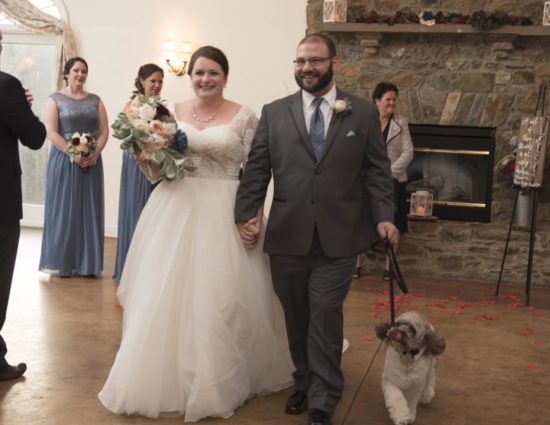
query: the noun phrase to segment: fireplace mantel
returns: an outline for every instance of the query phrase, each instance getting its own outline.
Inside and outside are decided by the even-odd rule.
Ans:
[[[432,26],[428,26],[420,24],[393,24],[395,25],[381,24],[349,23],[322,23],[320,26],[321,31],[332,32],[374,33],[375,34],[395,33],[410,34],[450,34],[495,35],[523,36],[536,37],[550,37],[550,26],[542,26],[538,25],[526,26],[505,26],[489,31],[479,31],[470,25],[464,24],[437,24]]]
[[[436,24],[432,26],[428,26],[420,24],[393,24],[395,25],[381,24],[349,23],[323,23],[319,26],[321,31],[333,33],[349,33],[360,34],[362,39],[361,44],[365,49],[366,55],[378,55],[381,46],[380,43],[384,36],[395,35],[409,35],[413,34],[420,35],[447,36],[482,36],[489,37],[495,45],[495,50],[504,50],[503,57],[507,55],[506,51],[513,49],[514,41],[519,37],[550,37],[550,26],[505,26],[489,31],[479,31],[470,25],[464,24]]]

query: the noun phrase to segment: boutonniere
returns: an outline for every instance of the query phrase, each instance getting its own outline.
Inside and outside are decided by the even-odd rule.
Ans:
[[[347,98],[343,98],[345,99],[337,99],[334,104],[333,108],[334,114],[338,117],[343,117],[347,115],[351,114],[352,110],[351,101]]]

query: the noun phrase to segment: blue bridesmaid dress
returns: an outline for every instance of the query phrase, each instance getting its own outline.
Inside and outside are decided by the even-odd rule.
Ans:
[[[102,160],[100,155],[96,165],[85,169],[70,161],[70,157],[52,145],[47,166],[44,227],[39,270],[51,273],[57,273],[62,276],[101,276],[103,265],[104,239],[104,188]],[[75,132],[93,132],[98,130],[99,126],[98,108],[100,99],[97,95],[89,94],[81,99],[75,99],[61,93],[57,92],[51,95],[57,106],[59,118],[58,131],[62,137],[67,138]]]
[[[124,152],[121,175],[119,204],[116,259],[113,279],[118,283],[121,277],[126,257],[134,231],[140,216],[141,212],[147,201],[154,187],[146,178],[137,164],[128,153]]]

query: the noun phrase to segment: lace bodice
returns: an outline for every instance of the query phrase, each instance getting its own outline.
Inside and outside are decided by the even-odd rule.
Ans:
[[[241,106],[238,112],[230,123],[199,130],[187,123],[178,120],[178,127],[187,134],[188,142],[188,147],[185,154],[196,168],[195,171],[186,172],[186,177],[199,177],[229,179],[238,179],[241,166],[246,162],[258,120],[254,113],[245,106]]]

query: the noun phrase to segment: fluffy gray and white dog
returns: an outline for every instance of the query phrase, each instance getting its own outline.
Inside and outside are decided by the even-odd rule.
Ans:
[[[402,313],[393,324],[383,323],[376,326],[376,333],[379,338],[386,341],[385,363],[381,383],[386,405],[391,419],[395,425],[410,425],[415,421],[418,402],[425,404],[429,403],[435,395],[435,375],[436,361],[435,356],[445,352],[445,340],[437,334],[434,328],[422,314],[414,311]]]

